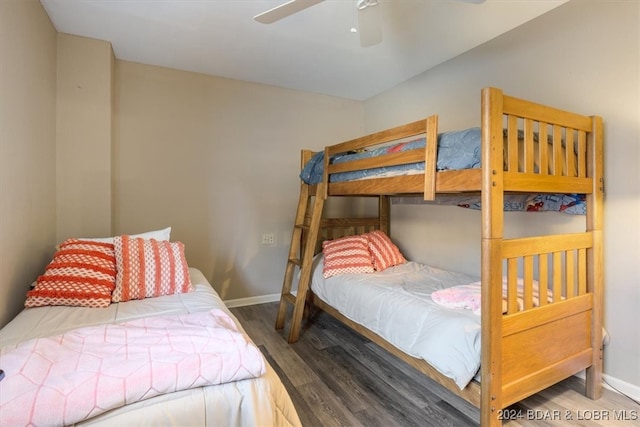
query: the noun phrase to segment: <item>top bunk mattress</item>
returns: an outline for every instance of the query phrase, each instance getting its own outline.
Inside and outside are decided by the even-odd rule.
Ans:
[[[534,173],[540,173],[540,159],[540,152],[544,151],[549,156],[556,156],[553,162],[547,162],[547,173],[572,177],[578,176],[577,164],[579,147],[572,143],[574,149],[567,149],[564,136],[558,136],[559,149],[553,149],[555,136],[549,134],[545,139],[535,132],[531,135],[533,143],[531,160],[526,160],[525,133],[521,128],[513,132],[515,144],[510,147],[510,131],[506,127],[503,131],[503,153],[504,169],[516,172],[525,172],[525,163],[531,162]],[[436,171],[451,171],[480,168],[482,148],[481,130],[478,126],[462,130],[439,133],[437,137],[437,158]],[[381,167],[374,167],[330,174],[329,182],[343,182],[386,177],[425,173],[425,161]],[[419,138],[414,140],[397,142],[389,145],[373,145],[369,148],[336,154],[330,160],[331,164],[345,163],[363,159],[380,157],[390,154],[416,150],[425,150],[426,138]],[[324,150],[316,153],[303,167],[300,176],[303,182],[312,185],[322,182],[324,170]],[[509,165],[509,149],[514,150],[517,165]],[[547,147],[543,150],[540,144],[541,139],[547,141]],[[558,167],[563,172],[553,171]]]
[[[454,171],[470,169],[479,169],[481,165],[481,128],[475,127],[459,131],[446,132],[438,134],[437,160],[436,171]],[[534,212],[551,211],[574,215],[586,215],[586,199],[584,194],[544,193],[504,194],[504,211],[521,211]],[[334,183],[419,174],[425,173],[425,161],[370,168],[330,174],[328,178],[330,183]],[[337,154],[330,159],[330,164],[339,164],[414,150],[425,150],[426,138],[420,138],[414,140],[352,152]],[[404,204],[429,203],[444,205],[453,205],[466,208],[481,209],[480,196],[461,193],[454,193],[441,196],[432,201],[424,202],[415,197],[395,197],[394,202]],[[324,150],[314,154],[304,166],[299,177],[307,184],[314,185],[322,182],[324,178]],[[562,165],[563,175],[577,176],[577,147],[570,151],[575,161],[567,162],[567,152],[563,139],[558,163]],[[517,149],[518,159],[515,168],[519,171],[525,171],[524,131],[517,130]],[[539,166],[540,138],[538,134],[533,133],[534,155],[533,168],[538,174]],[[509,151],[508,130],[504,129],[504,167],[507,171],[507,160]],[[551,152],[554,141],[553,136],[548,135],[546,139]],[[550,162],[547,167],[550,174],[555,166]]]
[[[479,168],[481,164],[481,136],[479,126],[459,131],[446,132],[438,135],[438,158],[436,167],[438,171],[449,170],[457,170]],[[423,173],[425,168],[424,162],[416,162],[402,165],[387,167],[379,167],[362,170],[332,174],[329,178],[329,182],[343,182],[378,177],[383,177]],[[361,159],[375,157],[393,153],[425,148],[425,137],[414,140],[358,152],[335,155],[331,160],[332,163],[341,163]],[[315,154],[312,158],[303,168],[300,177],[306,184],[317,184],[323,181],[324,157],[324,151]]]

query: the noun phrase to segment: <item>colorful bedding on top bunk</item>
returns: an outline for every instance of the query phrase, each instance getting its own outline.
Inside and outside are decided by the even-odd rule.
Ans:
[[[437,170],[440,171],[481,168],[481,135],[479,126],[459,131],[444,132],[438,135]],[[533,212],[552,211],[578,215],[586,215],[585,195],[580,194],[505,194],[504,199],[504,211],[524,211]],[[328,182],[340,182],[424,173],[424,161],[406,164],[331,174]],[[339,154],[330,159],[331,164],[341,163],[388,154],[424,148],[426,143],[424,137],[414,140],[362,151]],[[324,150],[314,155],[301,171],[300,177],[306,184],[317,184],[322,182],[324,166]],[[439,197],[433,202],[425,202],[446,205],[454,205],[466,208],[480,209],[479,197],[460,195],[449,195],[445,197]],[[415,198],[394,198],[395,203],[416,203]],[[537,142],[537,134],[533,138]]]
[[[481,164],[481,149],[480,128],[476,127],[460,131],[446,132],[438,135],[438,151],[437,170],[455,170],[479,168]],[[390,167],[382,167],[334,174],[330,175],[330,182],[341,182],[362,179],[424,172],[424,162],[417,162],[408,164]],[[340,163],[365,158],[374,157],[386,154],[424,148],[426,143],[424,137],[413,141],[403,142],[378,148],[352,153],[340,154],[331,159],[331,163]],[[316,184],[322,181],[323,177],[324,151],[315,154],[312,158],[304,167],[300,176],[303,181],[309,184]]]
[[[586,202],[585,195],[581,194],[504,194],[504,211],[515,211],[538,212],[551,211],[574,215],[586,215]],[[479,210],[482,207],[478,196],[450,195],[440,195],[433,201],[427,201],[414,197],[393,197],[393,204],[424,204],[453,205],[466,208]]]

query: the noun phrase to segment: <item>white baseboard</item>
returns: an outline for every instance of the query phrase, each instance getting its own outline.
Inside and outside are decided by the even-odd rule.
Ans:
[[[603,387],[614,392],[623,394],[630,397],[636,401],[640,401],[640,386],[632,384],[606,374],[603,374]],[[585,372],[583,371],[575,375],[584,380],[585,378]]]
[[[224,302],[226,306],[230,308],[246,306],[266,303],[275,302],[279,301],[281,294],[280,293],[276,294],[273,294],[254,297],[241,298],[237,299],[225,300]]]
[[[609,389],[616,388],[612,391],[620,392],[628,396],[637,401],[640,401],[640,386],[629,383],[613,377],[606,375],[602,375],[608,384],[602,384]]]

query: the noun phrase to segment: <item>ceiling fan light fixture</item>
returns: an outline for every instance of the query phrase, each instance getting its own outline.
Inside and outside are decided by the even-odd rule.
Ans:
[[[270,24],[280,20],[310,7],[316,4],[320,3],[325,0],[289,0],[289,1],[259,14],[253,17],[255,21],[265,24]]]
[[[356,6],[358,10],[363,10],[367,8],[368,7],[376,6],[379,4],[379,0],[357,0]]]
[[[379,0],[355,0],[358,24],[350,29],[350,33],[358,33],[360,37],[360,45],[363,47],[373,46],[382,42],[382,26],[381,7],[375,7],[380,5]],[[270,24],[292,15],[324,1],[325,0],[290,0],[282,4],[255,16],[254,19],[258,22],[265,24]],[[472,1],[484,1],[482,0],[469,0]]]
[[[376,45],[382,42],[383,37],[382,30],[382,19],[380,7],[370,7],[379,5],[378,0],[359,0],[356,4],[357,8],[358,22],[358,28],[360,36],[360,43],[361,47],[368,47]]]

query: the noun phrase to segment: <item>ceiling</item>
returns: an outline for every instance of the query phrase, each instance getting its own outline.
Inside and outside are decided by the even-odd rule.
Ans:
[[[487,0],[479,5],[456,0],[380,0],[383,42],[366,48],[360,46],[358,34],[350,31],[357,23],[356,0],[327,0],[272,24],[262,24],[253,20],[253,16],[281,4],[287,0],[40,0],[58,32],[111,41],[115,57],[119,59],[359,100],[367,99],[530,20],[562,4],[568,0]]]

